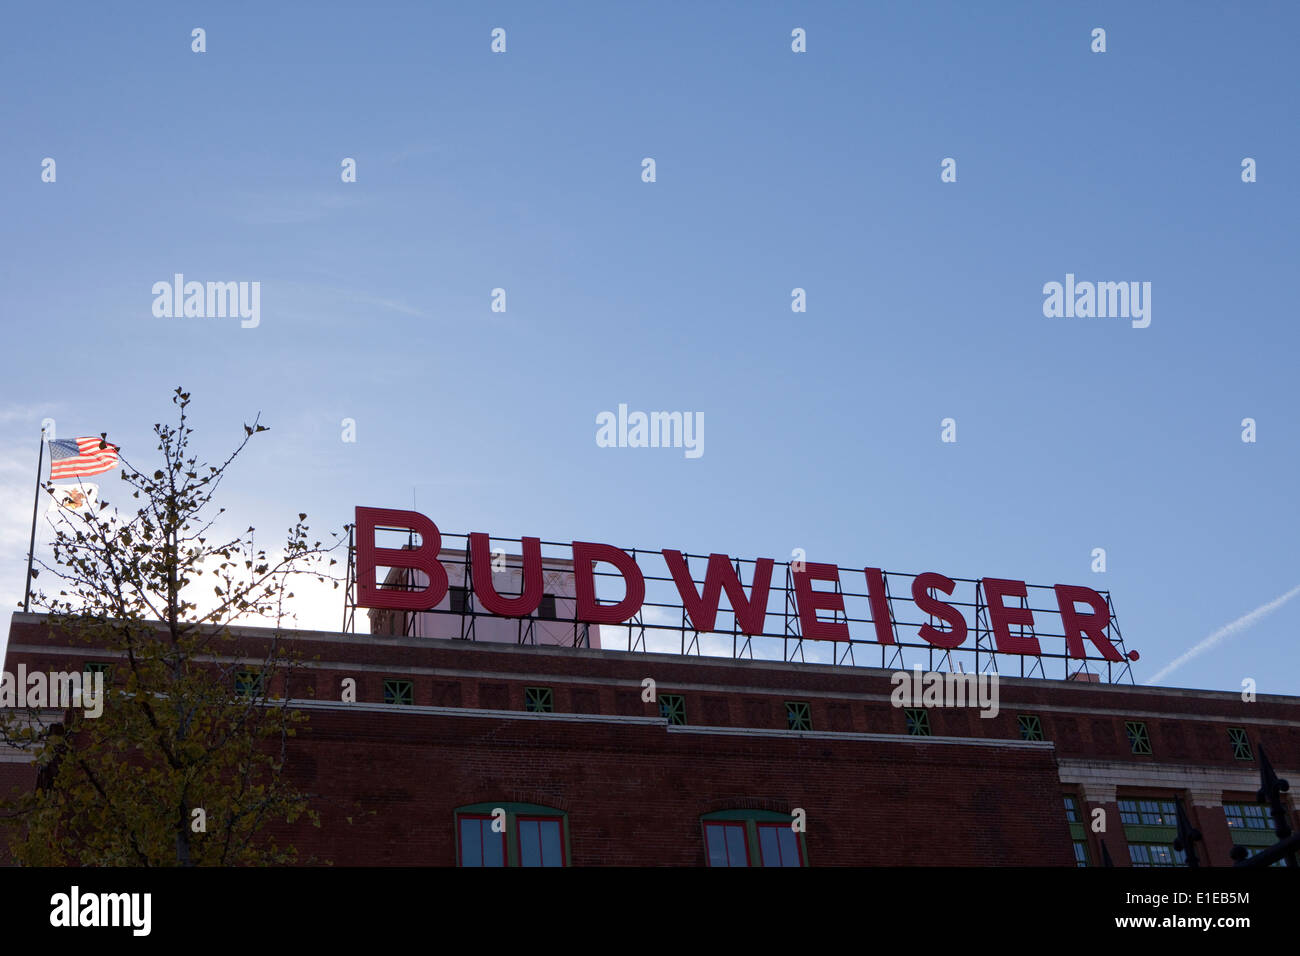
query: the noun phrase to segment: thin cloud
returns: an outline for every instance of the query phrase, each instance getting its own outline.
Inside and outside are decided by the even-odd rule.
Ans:
[[[1299,585],[1275,599],[1257,608],[1217,630],[1170,663],[1146,681],[1147,685],[1155,684],[1165,676],[1195,657],[1216,646],[1225,640],[1249,628],[1259,620],[1278,608],[1300,593]]]

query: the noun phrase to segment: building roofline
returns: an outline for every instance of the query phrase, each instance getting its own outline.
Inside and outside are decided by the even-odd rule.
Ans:
[[[790,672],[842,676],[854,674],[878,678],[897,673],[899,669],[809,662],[788,662],[758,659],[583,647],[543,644],[532,645],[397,635],[351,634],[340,631],[238,625],[229,627],[231,634],[253,638],[269,638],[277,634],[294,639],[330,644],[421,648],[471,645],[475,652],[506,655],[547,655],[577,660],[588,659],[612,661],[635,659],[652,663],[688,663],[695,666],[741,668],[762,671]],[[1080,681],[1053,677],[1025,678],[999,674],[999,683],[1014,687],[1036,688],[1050,683],[1054,689],[1066,689],[1078,693],[1143,694],[1172,698],[1195,697],[1238,702],[1242,699],[1239,691],[1233,691]],[[14,611],[11,615],[10,634],[14,624],[39,625],[50,615]],[[1256,701],[1283,704],[1300,704],[1300,697],[1274,694],[1256,694]]]

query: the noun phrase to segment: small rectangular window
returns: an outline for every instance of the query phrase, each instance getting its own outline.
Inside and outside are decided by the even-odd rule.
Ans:
[[[1174,849],[1170,844],[1129,844],[1130,863],[1134,867],[1172,867],[1185,865],[1185,854]]]
[[[802,731],[812,731],[810,704],[805,701],[786,701],[788,729]]]
[[[1273,830],[1270,811],[1264,806],[1259,804],[1239,803],[1225,803],[1223,807],[1229,828],[1245,830]]]
[[[547,687],[525,687],[525,708],[527,712],[542,713],[550,713],[554,712],[552,688]]]
[[[537,613],[538,618],[546,620],[555,620],[557,617],[556,602],[556,596],[553,594],[543,594]]]
[[[451,586],[448,590],[451,613],[462,614],[466,613],[467,607],[467,588],[459,586]]]
[[[658,697],[661,716],[667,719],[670,725],[686,725],[686,718],[684,696],[675,694],[660,694]]]
[[[931,736],[927,710],[923,708],[905,708],[905,716],[908,734],[918,736]]]
[[[475,815],[460,815],[459,820],[459,833],[460,865],[464,867],[504,867],[506,863],[505,832],[493,832],[491,816]]]
[[[1253,760],[1252,750],[1246,730],[1242,728],[1228,728],[1229,737],[1235,759],[1248,761]]]
[[[518,833],[519,855],[519,867],[564,867],[564,856],[562,826],[560,819],[522,816],[517,818],[516,825]]]
[[[1087,849],[1085,841],[1073,840],[1073,847],[1076,867],[1088,867],[1087,856]]]
[[[235,673],[235,693],[241,696],[259,697],[264,696],[264,684],[263,675],[259,672],[242,668]]]
[[[1176,827],[1176,808],[1174,802],[1169,800],[1141,799],[1143,800],[1123,799],[1118,801],[1122,824],[1131,825]]]
[[[744,824],[740,822],[710,822],[705,824],[706,845],[710,867],[745,867],[749,865],[747,849],[747,841]]]
[[[1079,822],[1076,800],[1073,796],[1067,795],[1064,798],[1065,809],[1068,822],[1075,823]]]
[[[1017,721],[1021,738],[1028,741],[1042,741],[1044,737],[1040,718],[1036,715],[1026,714],[1017,716]]]
[[[1152,750],[1146,724],[1139,721],[1127,721],[1125,726],[1132,753],[1147,755],[1152,754]]]
[[[757,830],[763,867],[781,866],[786,867],[798,867],[802,865],[798,837],[789,824],[779,823],[757,823]]]
[[[86,662],[84,666],[84,673],[89,676],[98,673],[103,674],[103,681],[106,685],[111,682],[112,668],[112,664],[105,662]]]
[[[413,682],[409,680],[395,679],[385,679],[383,683],[384,697],[385,704],[414,705]]]

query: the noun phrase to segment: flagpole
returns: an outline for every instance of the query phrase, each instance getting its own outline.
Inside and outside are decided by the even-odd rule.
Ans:
[[[41,485],[41,476],[43,468],[43,455],[45,444],[45,430],[42,426],[40,447],[38,455],[38,469],[34,496],[32,524],[28,558],[23,607],[23,612],[28,613],[34,554],[34,543]]]

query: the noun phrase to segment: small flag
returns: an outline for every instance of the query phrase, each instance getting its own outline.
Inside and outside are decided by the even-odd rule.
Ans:
[[[60,512],[64,513],[85,514],[94,512],[94,506],[98,498],[98,486],[93,483],[80,483],[76,485],[54,486],[48,513]]]
[[[74,440],[53,440],[49,442],[51,460],[50,467],[50,481],[96,475],[115,469],[119,463],[117,446],[105,443],[99,437],[82,437]]]

